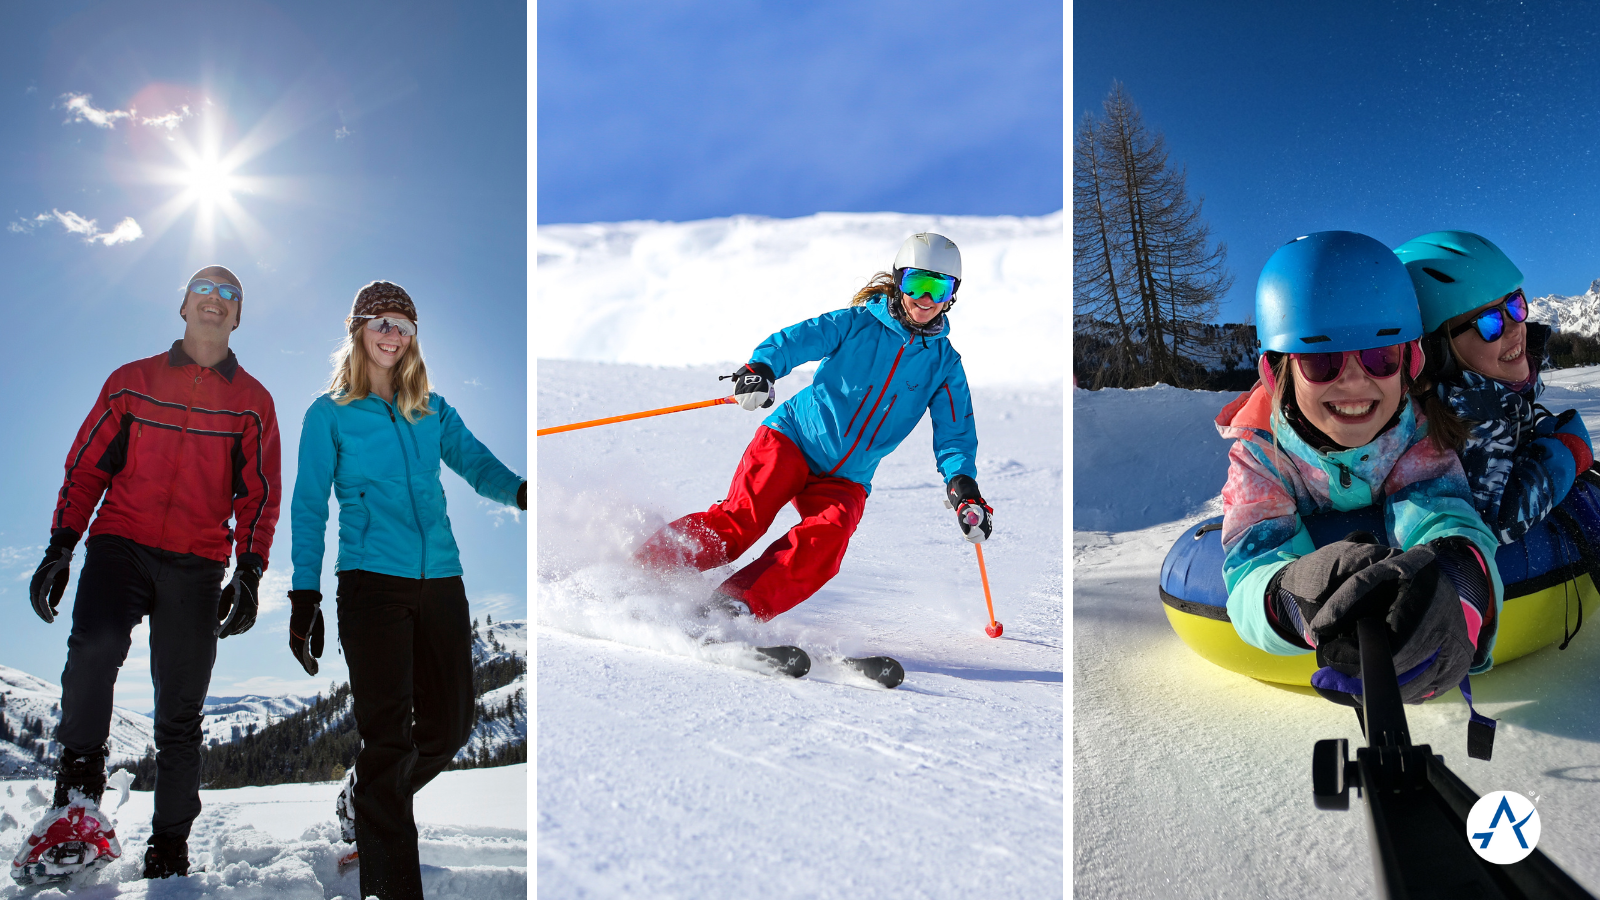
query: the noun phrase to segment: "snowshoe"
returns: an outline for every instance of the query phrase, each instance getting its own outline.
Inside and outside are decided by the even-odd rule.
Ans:
[[[162,879],[172,876],[188,876],[190,867],[186,839],[153,834],[147,846],[143,876],[146,879]]]
[[[359,863],[359,859],[358,850],[351,850],[350,852],[341,856],[337,863],[338,872],[342,876],[346,874],[352,869],[358,867]]]
[[[336,802],[336,817],[341,830],[341,836],[344,842],[353,844],[356,839],[355,821],[353,801],[353,794],[356,776],[356,771],[353,765],[349,770]]]
[[[23,886],[58,884],[69,881],[85,873],[103,868],[121,856],[121,848],[112,824],[94,801],[81,797],[68,805],[47,811],[23,843],[12,863],[12,879]]]

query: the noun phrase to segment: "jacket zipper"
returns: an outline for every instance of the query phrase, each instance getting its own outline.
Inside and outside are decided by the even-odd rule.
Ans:
[[[910,344],[912,338],[908,338],[902,345],[897,354],[885,383],[880,390],[878,401],[874,405],[874,410],[863,423],[862,427],[851,447],[835,466],[825,476],[831,476],[838,471],[853,453],[875,412],[877,404],[882,402],[888,386],[892,383],[892,379],[905,348]]]
[[[165,536],[171,508],[173,495],[178,477],[183,468],[182,463],[183,450],[187,443],[191,412],[202,377],[197,373],[192,380],[188,401],[185,405],[185,417],[179,432],[178,457],[178,464],[174,465],[166,494],[166,504],[163,512],[161,532],[157,546],[165,548],[167,544]]]
[[[405,466],[407,478],[407,492],[410,499],[414,520],[418,531],[421,548],[421,568],[420,579],[426,579],[426,536],[421,523],[411,477],[410,459],[405,455],[405,442],[395,416],[393,406],[385,402],[390,420],[395,429],[397,437],[397,442],[401,444],[403,462]]]

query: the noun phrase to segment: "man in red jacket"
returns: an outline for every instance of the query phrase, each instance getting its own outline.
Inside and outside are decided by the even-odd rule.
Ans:
[[[115,680],[131,645],[131,629],[149,615],[157,756],[153,832],[145,856],[145,878],[188,873],[186,838],[198,813],[202,712],[219,638],[248,631],[255,619],[259,581],[265,569],[280,505],[280,441],[272,399],[263,386],[241,368],[227,343],[242,314],[240,280],[222,266],[209,266],[190,278],[179,313],[186,321],[184,337],[163,353],[122,366],[110,375],[69,450],[46,556],[33,578],[30,594],[34,609],[47,623],[53,621],[67,582],[73,550],[87,528],[89,536],[72,614],[57,740],[62,749],[53,806],[65,808],[78,793],[98,803],[103,792]],[[233,580],[221,588],[228,557],[238,553]]]

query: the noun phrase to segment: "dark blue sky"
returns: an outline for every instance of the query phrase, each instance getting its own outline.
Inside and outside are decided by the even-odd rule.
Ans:
[[[241,364],[274,394],[283,441],[283,489],[292,489],[301,417],[324,385],[356,290],[376,278],[402,283],[418,305],[421,344],[435,385],[479,438],[513,469],[528,474],[526,419],[527,21],[522,0],[462,3],[293,0],[218,4],[193,0],[64,1],[46,4],[7,4],[0,16],[0,258],[0,376],[9,415],[0,455],[0,602],[12,614],[0,634],[0,662],[54,681],[64,662],[68,622],[47,625],[26,612],[26,581],[43,550],[70,443],[106,377],[120,364],[162,352],[184,332],[177,310],[188,275],[209,262],[230,266],[245,288],[242,321],[231,342]],[[223,643],[212,692],[315,690],[344,675],[331,624],[322,677],[308,681],[285,649],[290,530],[285,504],[263,590],[263,613],[253,631]],[[485,508],[464,481],[448,473],[444,479],[474,612],[515,619],[526,611],[526,527]],[[212,135],[236,178],[210,215],[190,196]],[[142,641],[124,669],[118,695],[137,710],[148,709],[149,678]],[[331,551],[322,586],[332,610]]]
[[[1063,209],[1063,12],[1060,0],[971,3],[954,0],[828,0],[804,4],[771,0],[690,0],[686,2],[546,0],[538,8],[538,218],[543,223],[652,219],[680,221],[742,213],[790,218],[822,211],[892,211],[941,214],[1036,215]]]
[[[1342,229],[1365,232],[1392,246],[1428,231],[1449,228],[1477,231],[1499,244],[1523,270],[1530,294],[1580,294],[1600,273],[1600,85],[1594,49],[1600,39],[1600,4],[1581,2],[1352,2],[1333,4],[1120,2],[1081,0],[1074,4],[1073,122],[1089,109],[1097,114],[1114,78],[1123,81],[1151,127],[1166,134],[1174,163],[1188,166],[1191,195],[1205,195],[1205,217],[1228,246],[1236,284],[1220,316],[1236,322],[1253,311],[1255,280],[1274,248],[1307,231]]]

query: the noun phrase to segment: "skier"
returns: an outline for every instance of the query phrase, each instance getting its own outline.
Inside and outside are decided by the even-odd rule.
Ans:
[[[131,630],[149,616],[157,767],[152,834],[145,853],[145,878],[188,874],[187,836],[198,813],[202,711],[219,639],[247,631],[255,621],[259,580],[266,569],[279,508],[279,438],[272,397],[242,368],[227,344],[243,312],[239,279],[225,267],[211,265],[196,272],[186,284],[179,312],[185,323],[184,336],[161,354],[125,365],[111,374],[73,442],[44,560],[33,576],[29,597],[43,621],[53,622],[67,583],[73,552],[98,502],[72,613],[57,740],[62,747],[53,803],[34,835],[98,803],[105,789],[114,684],[131,645]],[[26,845],[13,864],[13,876],[25,884],[62,880],[78,868],[109,863],[107,855],[86,859],[79,848],[63,843],[55,853],[47,841]],[[230,552],[237,553],[233,578],[221,586]]]
[[[976,438],[967,383],[960,357],[950,344],[948,315],[961,281],[961,259],[957,245],[939,234],[923,233],[907,238],[894,259],[893,272],[877,272],[844,309],[826,313],[769,336],[733,376],[735,397],[746,411],[773,407],[776,381],[803,363],[821,360],[810,385],[782,404],[758,428],[735,473],[726,498],[703,512],[683,516],[655,533],[636,553],[637,560],[654,568],[686,564],[702,571],[736,560],[761,537],[784,505],[792,501],[802,520],[759,557],[720,584],[710,606],[768,621],[810,597],[837,573],[849,541],[863,513],[875,468],[927,414],[932,422],[934,456],[963,535],[976,544],[991,535],[991,511],[975,481]]]
[[[391,900],[423,897],[411,797],[447,766],[470,736],[474,720],[472,633],[457,546],[450,529],[440,474],[441,460],[488,499],[526,510],[526,482],[502,464],[470,433],[455,409],[431,389],[417,337],[417,310],[407,291],[395,284],[377,280],[359,289],[348,318],[345,344],[336,354],[328,392],[317,398],[305,413],[291,510],[293,571],[289,646],[308,674],[315,675],[324,640],[320,585],[330,488],[339,503],[339,548],[336,564],[339,637],[349,669],[354,711],[363,746],[337,805],[347,840],[354,839],[360,852],[361,894]]]
[[[1564,500],[1579,474],[1590,467],[1594,458],[1590,436],[1576,409],[1554,414],[1535,403],[1544,389],[1540,374],[1551,329],[1528,320],[1528,302],[1522,290],[1523,274],[1497,246],[1479,235],[1461,231],[1439,231],[1417,237],[1394,250],[1409,273],[1419,300],[1427,362],[1415,391],[1429,420],[1431,437],[1460,454],[1475,506],[1502,544],[1517,541]]]
[[[1234,440],[1223,498],[1224,579],[1228,587],[1227,613],[1243,641],[1274,654],[1317,653],[1321,666],[1312,683],[1331,699],[1350,704],[1361,691],[1355,625],[1362,616],[1386,616],[1402,698],[1414,703],[1444,692],[1489,667],[1502,592],[1493,557],[1497,542],[1475,510],[1458,457],[1427,438],[1429,422],[1407,398],[1406,388],[1422,369],[1422,324],[1410,278],[1392,252],[1371,237],[1337,230],[1306,235],[1276,250],[1263,269],[1256,289],[1261,381],[1227,406],[1216,420],[1221,435]],[[1393,550],[1361,532],[1317,549],[1300,518],[1315,512],[1356,509],[1381,504]]]

